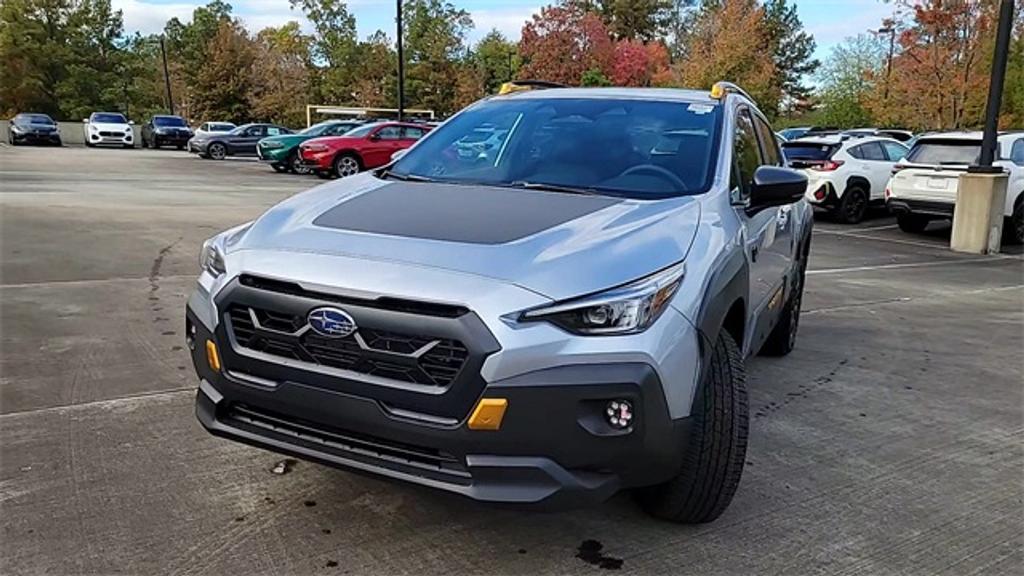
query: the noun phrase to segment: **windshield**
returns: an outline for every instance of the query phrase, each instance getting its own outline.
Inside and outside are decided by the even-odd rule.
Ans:
[[[706,192],[714,174],[721,111],[718,105],[663,101],[602,98],[525,98],[486,101],[469,108],[435,130],[394,165],[390,172],[397,177],[425,178],[446,182],[483,184],[514,187],[560,187],[640,199],[655,199]]]
[[[367,124],[344,133],[344,136],[349,137],[355,137],[357,138],[366,136],[381,124]]]
[[[235,124],[225,123],[208,123],[208,131],[215,132],[228,132],[236,128]]]
[[[153,119],[153,125],[161,127],[187,127],[186,123],[182,118],[174,116],[155,116]]]
[[[923,141],[918,141],[913,147],[907,156],[909,162],[917,164],[942,165],[971,165],[979,158],[981,150],[981,142],[976,140],[938,140],[930,139]]]
[[[303,130],[298,133],[299,135],[310,136],[318,136],[322,134],[330,127],[336,123],[332,122],[322,122],[324,123],[315,124]]]
[[[44,114],[20,114],[13,120],[17,124],[40,124],[51,125],[55,123],[50,117]]]
[[[128,124],[126,119],[122,114],[108,113],[97,113],[92,115],[92,122],[100,123],[121,124]]]

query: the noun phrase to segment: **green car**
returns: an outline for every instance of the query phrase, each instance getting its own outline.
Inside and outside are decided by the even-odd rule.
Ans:
[[[276,172],[290,171],[296,174],[309,174],[310,168],[302,163],[298,153],[298,148],[301,143],[313,138],[329,136],[340,136],[361,125],[360,121],[348,121],[332,120],[313,125],[295,134],[284,134],[265,138],[259,141],[257,147],[257,155],[261,161],[269,163]]]

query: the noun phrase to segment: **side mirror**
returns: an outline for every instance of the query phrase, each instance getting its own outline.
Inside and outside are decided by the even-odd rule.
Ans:
[[[804,196],[807,186],[807,177],[802,173],[792,169],[773,166],[761,166],[754,173],[753,184],[747,209],[748,213],[754,213],[766,208],[790,204],[798,201]]]
[[[393,162],[398,160],[404,156],[408,151],[408,149],[402,149],[394,152],[391,156],[391,161]]]
[[[133,125],[135,124],[134,121],[129,121],[129,125]]]
[[[82,121],[84,123],[88,123],[89,121],[89,119],[87,118],[83,118]]]
[[[379,141],[381,138],[379,134],[377,133],[375,133],[369,136],[369,140],[374,141]]]

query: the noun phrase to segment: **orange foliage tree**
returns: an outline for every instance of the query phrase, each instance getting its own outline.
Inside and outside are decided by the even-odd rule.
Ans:
[[[578,86],[584,73],[590,71],[597,71],[609,78],[614,74],[614,47],[607,28],[598,15],[570,6],[550,6],[544,8],[523,26],[519,48],[519,52],[523,62],[517,76],[522,79],[538,79]]]

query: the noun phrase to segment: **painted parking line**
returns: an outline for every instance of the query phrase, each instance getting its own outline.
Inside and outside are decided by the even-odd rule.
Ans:
[[[840,232],[824,229],[814,229],[815,233],[837,236],[863,239],[884,242],[936,249],[949,250],[948,243],[932,243],[875,236],[866,234],[860,234],[856,232]]]
[[[831,268],[807,271],[806,275],[831,275],[855,272],[859,272],[894,269],[935,267],[997,262],[1009,260],[1015,260],[1024,262],[1023,258],[1007,255],[994,255],[983,257],[956,259],[937,261],[928,261],[862,266],[839,268]]]

